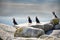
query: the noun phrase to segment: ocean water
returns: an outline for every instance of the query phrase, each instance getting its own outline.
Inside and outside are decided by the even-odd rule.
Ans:
[[[4,17],[0,16],[0,23],[1,23],[9,25],[13,25],[13,19],[12,21],[13,17]],[[19,17],[14,17],[16,21],[18,24],[27,23],[28,22],[28,18],[26,17],[23,18]],[[46,22],[51,20],[51,18],[39,18],[38,16],[39,21],[42,22]],[[35,23],[35,18],[31,17],[33,23],[34,21]]]
[[[10,4],[0,4],[0,23],[8,24],[9,25],[13,25],[12,18],[15,18],[18,24],[20,24],[28,22],[28,18],[26,17],[30,16],[33,22],[35,22],[35,17],[37,16],[40,21],[42,22],[46,22],[51,20],[54,16],[52,15],[52,11],[47,11],[49,10],[45,11],[45,9],[41,11],[39,8],[40,8],[40,5],[34,5],[36,4],[32,5],[24,4],[20,4],[20,6],[18,5],[17,7],[14,3],[14,5]],[[59,17],[60,13],[58,11],[56,14],[60,19],[60,15]],[[54,11],[54,10],[53,9],[53,11]]]
[[[32,22],[36,22],[35,19],[36,15],[37,15],[38,18],[40,22],[47,22],[51,20],[52,20],[53,16],[52,14],[46,13],[48,14],[33,14],[35,15],[30,14],[26,15],[28,14],[24,15],[24,14],[20,16],[0,16],[0,23],[6,24],[9,25],[14,25],[13,22],[13,20],[11,19],[15,18],[15,19],[18,24],[27,23],[28,21],[28,16],[30,16],[32,21]]]

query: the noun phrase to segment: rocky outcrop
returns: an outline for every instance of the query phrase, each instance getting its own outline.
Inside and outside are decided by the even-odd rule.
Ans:
[[[0,30],[1,30],[11,33],[11,34],[15,32],[16,30],[17,29],[12,26],[7,25],[5,24],[1,24],[0,22]]]
[[[38,37],[44,34],[44,30],[36,28],[30,27],[22,27],[18,29],[17,29],[14,35],[16,37]]]
[[[15,25],[16,28],[25,27],[32,27],[42,29],[45,31],[51,30],[53,27],[52,23],[51,25],[50,22],[45,23],[45,22],[38,23],[32,22],[34,23],[27,23],[23,24]]]
[[[54,28],[56,29],[60,29],[60,24],[57,25],[56,24]]]
[[[50,21],[50,23],[54,25],[55,25],[59,24],[59,18],[55,18]]]
[[[51,30],[53,27],[53,25],[51,24],[46,24],[40,25],[42,24],[39,24],[35,25],[30,26],[32,27],[42,29],[45,31]]]
[[[53,29],[53,25],[51,24],[44,24],[44,29],[45,31],[49,31],[49,30]]]
[[[59,38],[52,36],[47,35],[44,35],[40,36],[41,37],[37,40],[60,40],[60,38]]]
[[[53,30],[53,32],[49,35],[57,37],[58,38],[60,38],[60,30]]]
[[[9,40],[13,38],[15,36],[13,35],[16,30],[13,26],[9,26],[5,24],[0,24],[0,38],[4,40]]]
[[[2,30],[0,30],[0,38],[4,40],[9,40],[13,38],[13,35],[8,33],[9,32],[6,32]]]
[[[55,28],[54,30],[51,30],[53,28],[53,25],[52,24],[26,24],[26,25],[22,25],[22,26],[19,25],[19,26],[17,26],[17,29],[15,27],[12,26],[9,26],[4,24],[0,24],[0,39],[3,39],[3,40],[60,40],[60,30],[59,29],[60,29],[60,24],[56,25],[54,28]],[[48,31],[47,33],[49,33],[49,31],[48,30],[51,30],[50,32],[51,32],[49,35],[45,35],[45,32],[44,31]],[[33,38],[33,37],[36,37],[36,38]],[[30,38],[30,37],[32,37]],[[57,29],[57,30],[56,30]],[[38,37],[38,38],[37,38]]]

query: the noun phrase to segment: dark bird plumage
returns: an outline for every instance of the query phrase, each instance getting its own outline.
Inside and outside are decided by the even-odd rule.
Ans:
[[[14,25],[18,25],[14,17],[13,19],[13,23]]]
[[[30,17],[28,15],[28,23],[32,23],[32,21]]]
[[[36,23],[40,23],[39,19],[38,19],[36,15]]]
[[[52,12],[52,13],[56,19],[57,18],[58,18],[55,13],[56,12]]]

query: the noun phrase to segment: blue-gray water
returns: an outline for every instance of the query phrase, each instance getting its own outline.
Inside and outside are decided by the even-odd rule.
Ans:
[[[6,3],[2,2],[0,5],[0,23],[8,24],[9,25],[13,25],[12,18],[14,17],[16,20],[18,24],[24,23],[28,22],[27,18],[29,15],[34,23],[35,21],[35,19],[36,15],[41,22],[45,22],[49,21],[54,17],[52,13],[52,11],[55,11],[57,16],[60,18],[60,10],[59,12],[60,9],[58,5],[57,4],[59,3],[56,3],[56,4],[52,2],[53,3],[48,3],[50,2],[46,3],[37,4],[31,3],[15,3],[11,2],[13,3],[9,2],[4,2]],[[12,1],[13,0],[11,0],[11,1]],[[39,1],[38,0],[38,2],[39,2]]]
[[[14,17],[1,17],[0,15],[0,23],[8,24],[9,25],[13,25],[13,21],[12,18]],[[26,17],[23,18],[19,17],[15,17],[16,20],[18,24],[27,23],[28,22],[28,18]],[[43,18],[38,17],[38,19],[42,22],[46,22],[51,20],[51,18],[47,18],[49,17],[45,18],[41,17]],[[35,17],[31,17],[32,21],[35,22]]]

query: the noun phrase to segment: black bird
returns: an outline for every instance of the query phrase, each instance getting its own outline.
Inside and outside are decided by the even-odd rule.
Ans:
[[[32,21],[30,17],[28,15],[28,23],[32,23]]]
[[[57,18],[58,18],[55,13],[56,12],[52,12],[56,19]]]
[[[15,18],[13,18],[13,23],[14,25],[18,25],[16,21],[15,22]]]
[[[36,23],[40,23],[39,19],[38,19],[36,15]]]

